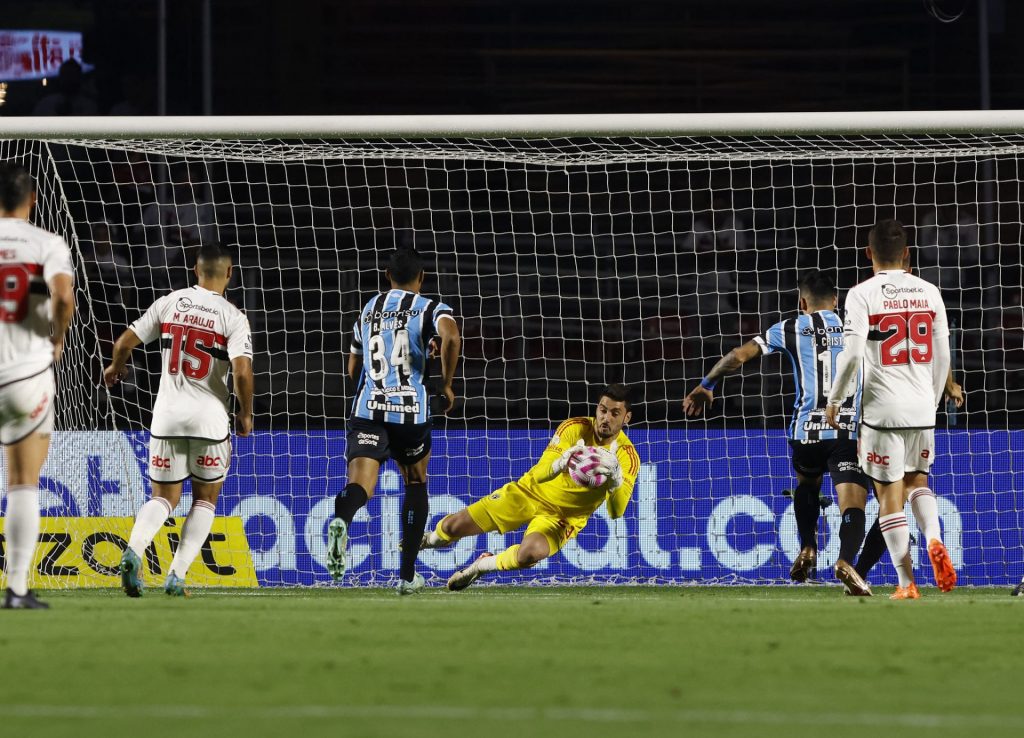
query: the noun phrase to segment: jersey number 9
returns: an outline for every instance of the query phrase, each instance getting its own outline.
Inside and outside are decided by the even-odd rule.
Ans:
[[[0,322],[11,323],[19,323],[24,320],[27,314],[29,305],[29,274],[25,267],[19,264],[0,266]]]

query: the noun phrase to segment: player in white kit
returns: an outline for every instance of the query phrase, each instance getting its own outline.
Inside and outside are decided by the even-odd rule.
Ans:
[[[38,600],[28,588],[28,575],[34,561],[40,526],[38,494],[40,470],[46,458],[54,422],[55,385],[52,367],[61,357],[66,333],[75,309],[70,249],[62,238],[27,222],[35,202],[34,181],[23,167],[8,163],[0,165],[0,440],[6,448],[7,478],[7,501],[4,527],[7,585],[2,607],[6,609],[46,609],[48,605]]]
[[[132,350],[140,344],[160,339],[162,374],[152,418],[149,467],[154,496],[140,508],[120,566],[123,590],[131,597],[141,596],[143,586],[142,565],[147,547],[180,500],[184,481],[191,478],[193,500],[164,587],[166,594],[183,596],[185,575],[209,535],[215,513],[215,504],[229,467],[231,455],[227,376],[230,365],[238,408],[235,431],[245,437],[252,431],[253,374],[250,329],[246,316],[222,296],[233,274],[229,255],[212,243],[199,248],[195,270],[199,285],[171,293],[159,299],[116,340],[110,365],[104,370],[104,382],[111,387],[127,374],[126,364]]]
[[[942,540],[935,495],[928,486],[928,474],[934,460],[936,409],[943,396],[950,365],[949,331],[944,304],[937,287],[905,271],[904,266],[908,252],[906,234],[900,222],[883,219],[870,230],[868,250],[875,276],[851,288],[847,296],[844,342],[826,412],[826,420],[836,428],[838,412],[845,398],[854,391],[857,369],[863,364],[862,412],[858,457],[862,470],[875,481],[880,504],[879,523],[900,581],[893,599],[917,599],[919,595],[912,570],[908,527],[903,507],[909,497],[918,526],[924,536],[938,587],[946,593],[956,585],[956,574]]]

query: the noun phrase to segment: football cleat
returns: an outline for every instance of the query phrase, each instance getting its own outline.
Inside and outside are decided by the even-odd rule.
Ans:
[[[855,568],[845,561],[839,558],[835,566],[835,576],[844,586],[845,593],[852,596],[872,596],[872,592],[870,587],[855,569]]]
[[[434,534],[434,531],[426,531],[423,536],[420,543],[420,550],[445,548],[452,545],[457,541],[453,540],[449,541],[444,541],[439,538],[437,538],[436,542],[432,542],[431,538]]]
[[[327,569],[332,578],[336,581],[341,581],[346,571],[346,558],[348,538],[348,532],[346,522],[340,518],[336,518],[330,522],[328,530],[327,557]]]
[[[955,587],[957,580],[957,574],[951,562],[947,551],[942,542],[937,539],[932,539],[928,545],[928,553],[933,569],[937,586],[944,593],[951,591]]]
[[[465,568],[454,573],[447,581],[447,588],[451,591],[460,591],[465,589],[482,576],[485,572],[481,571],[477,565],[480,560],[493,556],[494,554],[489,552],[485,552],[478,557],[474,562]]]
[[[1011,596],[1018,597],[1024,597],[1024,579],[1011,591]]]
[[[164,588],[165,593],[169,596],[187,597],[188,593],[185,589],[185,579],[178,577],[172,570],[168,575],[165,581]]]
[[[141,597],[143,592],[144,584],[141,572],[142,570],[142,563],[140,558],[131,548],[126,548],[123,554],[119,565],[122,588],[127,595],[134,598]]]
[[[0,608],[5,609],[49,609],[50,605],[37,599],[35,595],[31,590],[27,590],[25,595],[19,596],[14,594],[12,590],[7,588],[3,602]]]
[[[397,593],[401,596],[416,594],[425,588],[425,579],[421,573],[415,573],[412,581],[400,580],[397,586]]]
[[[915,600],[920,598],[920,594],[916,584],[912,582],[906,587],[897,587],[896,591],[888,598],[891,600]]]
[[[817,550],[809,546],[802,548],[792,566],[790,573],[790,578],[794,581],[801,583],[806,582],[808,578],[814,574],[816,569]]]

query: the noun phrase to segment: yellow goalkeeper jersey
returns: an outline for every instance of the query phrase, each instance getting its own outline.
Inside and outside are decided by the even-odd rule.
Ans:
[[[598,441],[591,417],[570,418],[561,424],[536,465],[519,479],[518,484],[532,497],[545,506],[557,510],[566,518],[588,517],[608,498],[611,517],[620,517],[631,497],[640,466],[640,461],[637,451],[624,432],[602,444]],[[588,446],[610,446],[613,441],[617,444],[616,455],[620,463],[623,474],[623,483],[617,490],[593,489],[576,484],[566,471],[545,482],[536,481],[548,474],[552,463],[567,449],[577,444],[581,439]]]

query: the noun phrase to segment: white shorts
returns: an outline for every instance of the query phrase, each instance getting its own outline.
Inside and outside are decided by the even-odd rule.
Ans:
[[[886,430],[874,429],[862,424],[859,431],[858,446],[858,457],[862,470],[871,478],[884,483],[890,483],[902,479],[905,474],[916,472],[929,473],[934,459],[934,429],[912,430],[902,430],[898,429]]]
[[[52,369],[48,369],[38,375],[10,383],[0,388],[0,441],[5,445],[13,445],[35,433],[48,434],[52,432],[54,423],[54,404],[55,386]]]
[[[221,480],[226,476],[230,465],[231,444],[229,438],[219,442],[187,438],[160,438],[152,437],[150,442],[149,451],[149,476],[152,481],[162,483],[178,483],[190,478],[204,482],[213,482]]]

